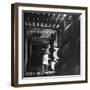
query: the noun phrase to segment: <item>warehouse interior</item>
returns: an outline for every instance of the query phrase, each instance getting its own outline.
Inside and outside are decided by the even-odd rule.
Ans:
[[[80,15],[82,14],[78,13],[72,13],[54,12],[48,12],[42,11],[44,12],[38,11],[24,11],[26,12],[23,12],[24,21],[23,19],[24,33],[24,71],[24,76],[27,77],[45,76],[52,76],[69,75],[80,75]]]

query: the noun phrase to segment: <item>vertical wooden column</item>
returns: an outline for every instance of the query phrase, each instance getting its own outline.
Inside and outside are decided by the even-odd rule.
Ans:
[[[63,50],[62,52],[63,46],[63,36],[64,26],[64,22],[62,21],[60,25],[60,27],[61,28],[57,29],[57,46],[59,49],[57,53],[57,54],[59,58],[60,63],[62,60],[63,62]]]
[[[64,62],[63,59],[63,34],[64,28],[64,24],[63,20],[60,24],[60,28],[59,28],[55,31],[57,31],[57,49],[58,47],[57,55],[59,58],[55,66],[56,75],[57,74],[62,74],[62,67]]]
[[[26,69],[27,66],[28,56],[28,41],[27,32],[26,32],[25,45],[25,64],[24,68],[25,66],[24,70],[25,68],[25,74],[26,72],[27,67]]]

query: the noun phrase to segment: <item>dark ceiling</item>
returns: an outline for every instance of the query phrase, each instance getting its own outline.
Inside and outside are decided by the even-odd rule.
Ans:
[[[57,13],[53,12],[30,12],[32,13],[28,12],[30,13],[25,12],[24,14],[25,26],[29,27],[33,27],[38,28],[36,27],[41,28],[46,28],[50,29],[48,28],[52,29],[56,29],[54,30],[62,28],[63,22],[64,21],[68,22],[65,24],[64,25],[65,29],[68,23],[69,25],[71,23],[72,15],[74,14],[69,14],[59,13],[55,12]]]

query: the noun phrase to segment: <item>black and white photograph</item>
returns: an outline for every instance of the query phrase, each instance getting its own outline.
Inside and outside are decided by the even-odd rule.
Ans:
[[[47,12],[27,11],[23,11],[23,16],[24,20],[23,24],[24,28],[24,65],[24,76],[27,77],[32,77],[45,76],[49,76],[66,75],[80,75],[80,18],[81,14],[79,13],[71,13],[53,12]]]
[[[33,85],[31,86],[40,85],[52,85],[56,84],[73,83],[82,83],[87,82],[87,8],[85,7],[67,6],[49,5],[29,4],[25,4],[17,3],[13,5],[12,6],[12,67],[12,82],[13,86],[26,86]]]

